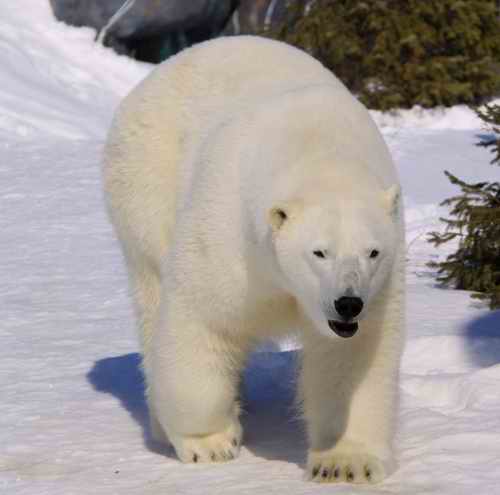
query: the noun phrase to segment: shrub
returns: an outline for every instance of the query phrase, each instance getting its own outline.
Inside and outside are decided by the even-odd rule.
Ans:
[[[445,172],[453,184],[459,185],[462,193],[446,200],[441,204],[453,206],[449,215],[454,218],[442,219],[447,226],[444,234],[432,232],[428,241],[438,246],[454,239],[458,239],[458,249],[443,262],[433,263],[429,265],[438,269],[438,280],[445,283],[452,283],[456,288],[474,291],[473,297],[487,300],[491,309],[500,308],[500,182],[483,182],[472,184],[467,184],[448,172]],[[477,144],[489,148],[494,155],[491,163],[500,165],[500,105],[490,105],[483,111],[476,112],[489,127],[493,136]]]
[[[430,108],[439,105],[449,106],[460,103],[478,104],[482,99],[495,93],[500,87],[500,77],[497,65],[500,60],[500,35],[499,10],[496,0],[329,0],[295,0],[289,7],[289,12],[283,24],[270,35],[301,48],[317,58],[337,75],[369,108],[386,109],[419,105]]]

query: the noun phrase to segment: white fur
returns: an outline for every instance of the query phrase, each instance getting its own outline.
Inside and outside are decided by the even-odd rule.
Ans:
[[[110,214],[125,254],[138,315],[153,435],[157,440],[169,439],[182,461],[219,461],[237,456],[241,440],[237,394],[239,373],[248,353],[260,339],[284,335],[292,329],[300,328],[304,351],[300,391],[310,442],[308,472],[317,481],[377,482],[391,469],[393,458],[391,444],[402,337],[404,237],[398,179],[388,151],[367,111],[328,70],[303,52],[277,42],[251,37],[217,39],[190,48],[160,66],[125,99],[116,115],[106,146],[104,176]],[[362,298],[364,305],[357,334],[345,340],[328,327],[328,319],[338,319],[333,302],[348,292]],[[381,253],[375,260],[368,256],[375,248]],[[311,254],[322,249],[324,259]]]

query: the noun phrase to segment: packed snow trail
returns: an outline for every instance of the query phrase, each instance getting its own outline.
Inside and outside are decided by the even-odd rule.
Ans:
[[[0,3],[0,147],[3,153],[0,162],[0,309],[0,493],[19,495],[209,494],[262,493],[410,494],[461,495],[497,493],[500,479],[500,312],[490,312],[466,293],[438,288],[426,263],[450,248],[438,252],[425,241],[425,232],[440,227],[438,202],[456,192],[441,172],[444,168],[468,180],[500,179],[500,169],[488,165],[490,154],[474,145],[481,130],[476,117],[466,108],[456,107],[445,112],[404,111],[397,117],[375,113],[400,170],[407,208],[408,272],[407,346],[402,365],[401,402],[398,439],[399,469],[380,486],[314,485],[302,480],[306,448],[302,425],[292,410],[294,369],[299,352],[292,349],[254,354],[245,375],[245,445],[239,460],[219,465],[181,465],[169,451],[151,444],[146,429],[146,410],[124,264],[104,210],[100,181],[100,153],[112,112],[122,96],[151,69],[94,45],[92,30],[71,28],[53,20],[48,1],[20,0]]]

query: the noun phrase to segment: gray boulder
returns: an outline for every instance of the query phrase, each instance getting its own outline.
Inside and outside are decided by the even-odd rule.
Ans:
[[[157,37],[169,33],[182,31],[201,30],[209,32],[219,32],[227,21],[235,4],[234,0],[135,0],[134,6],[114,25],[109,34],[113,37],[123,40]],[[90,26],[100,31],[116,11],[124,4],[125,0],[50,0],[53,11],[57,19],[76,26]]]
[[[240,0],[238,6],[234,12],[224,30],[224,34],[229,35],[252,34],[261,33],[267,29],[271,29],[275,27],[284,20],[287,5],[301,0]]]

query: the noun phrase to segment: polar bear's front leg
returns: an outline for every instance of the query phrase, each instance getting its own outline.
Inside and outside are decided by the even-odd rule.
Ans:
[[[240,367],[243,363],[244,355],[242,349],[232,343],[230,339],[224,337],[199,324],[169,318],[169,322],[158,331],[152,349],[152,379],[150,400],[158,423],[165,432],[181,461],[186,462],[214,462],[230,460],[238,456],[242,438],[242,430],[239,420],[239,407],[236,401]]]
[[[369,336],[369,332],[363,332],[348,340],[306,342],[304,346],[304,357],[301,381],[301,390],[310,443],[307,468],[309,479],[319,482],[377,483],[386,477],[393,468],[392,443],[400,349],[398,336],[377,336],[377,329]]]

